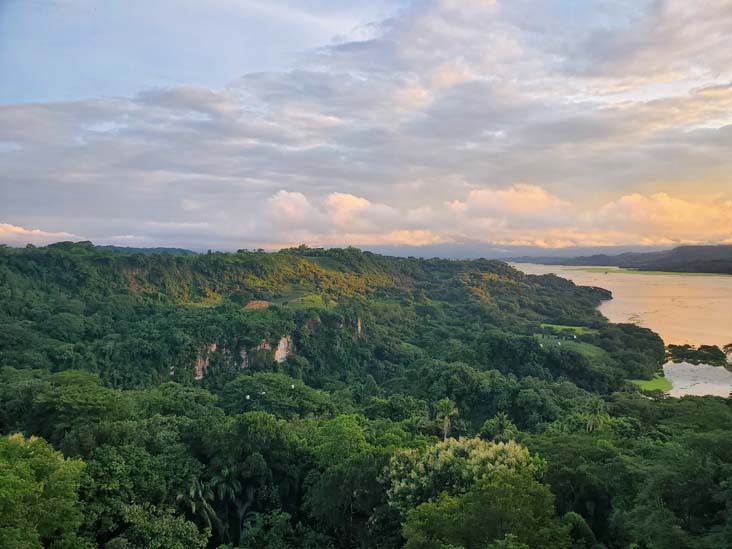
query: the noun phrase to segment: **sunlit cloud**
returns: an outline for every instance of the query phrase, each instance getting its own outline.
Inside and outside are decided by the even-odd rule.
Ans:
[[[672,244],[682,242],[696,243],[725,241],[732,236],[732,201],[711,202],[702,200],[692,200],[672,196],[666,193],[647,195],[632,193],[605,205],[586,220],[593,225],[601,227],[623,228],[627,234],[626,239],[631,235],[644,244]]]
[[[83,239],[83,237],[65,232],[51,232],[38,229],[30,229],[6,223],[0,223],[0,244],[15,246],[24,246],[28,244],[39,245],[45,245],[59,241],[70,240],[78,241]]]
[[[400,209],[383,204],[374,204],[362,197],[333,192],[321,201],[310,199],[299,193],[277,192],[271,202],[292,201],[298,208],[281,224],[275,220],[286,213],[284,209],[273,208],[261,213],[258,223],[268,226],[272,232],[263,244],[307,242],[316,245],[341,245],[345,243],[368,246],[385,245],[419,246],[467,241],[506,246],[531,246],[545,248],[588,246],[650,245],[657,246],[704,242],[724,242],[732,238],[732,201],[691,200],[660,193],[649,195],[637,193],[628,194],[594,208],[570,203],[550,194],[540,187],[519,184],[489,192],[471,191],[463,198],[449,201],[439,208]]]
[[[148,221],[138,228],[143,233],[100,237],[99,242],[125,245],[179,245],[195,237],[202,241],[228,238],[232,242],[246,241],[254,245],[272,248],[307,243],[311,245],[412,246],[457,243],[466,241],[503,246],[529,246],[546,248],[636,245],[661,246],[704,242],[723,243],[732,240],[732,201],[701,198],[693,200],[662,193],[647,195],[639,193],[626,194],[597,207],[589,207],[559,199],[540,187],[519,184],[494,191],[471,191],[464,196],[435,207],[426,206],[414,209],[373,203],[363,197],[342,193],[332,193],[321,198],[309,197],[302,193],[281,190],[264,201],[265,207],[247,213],[247,221],[237,223],[181,222]],[[0,223],[0,242],[16,245],[82,239],[77,235],[29,229]]]
[[[732,29],[729,0],[694,5],[678,0],[582,7],[568,19],[563,3],[430,0],[410,3],[383,20],[343,29],[338,38],[298,57],[288,70],[242,71],[225,87],[185,84],[140,90],[126,97],[79,99],[59,102],[0,105],[0,221],[109,242],[233,249],[299,243],[338,245],[432,245],[479,241],[500,246],[593,246],[727,241],[731,238],[732,164],[732,66],[725,46]],[[12,242],[7,230],[0,239]]]

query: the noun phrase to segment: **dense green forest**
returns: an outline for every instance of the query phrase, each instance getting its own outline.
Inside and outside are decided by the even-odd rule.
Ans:
[[[500,262],[385,257],[353,249],[290,249],[275,253],[146,254],[94,248],[90,243],[62,243],[42,248],[0,250],[0,548],[408,548],[412,549],[561,548],[732,548],[732,407],[728,398],[667,398],[661,393],[641,393],[628,379],[652,379],[665,359],[664,343],[652,331],[632,325],[610,325],[595,309],[610,292],[579,286],[552,275],[530,277]]]

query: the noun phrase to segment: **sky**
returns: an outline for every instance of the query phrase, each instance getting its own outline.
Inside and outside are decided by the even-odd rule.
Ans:
[[[732,0],[619,0],[611,2],[584,0],[155,0],[0,0],[0,243],[18,246],[76,239],[123,246],[176,246],[198,249],[276,248],[300,244],[408,250],[430,249],[546,250],[677,245],[681,243],[732,243],[732,10]]]

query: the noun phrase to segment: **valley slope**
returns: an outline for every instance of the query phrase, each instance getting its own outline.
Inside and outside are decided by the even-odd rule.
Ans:
[[[664,343],[650,329],[608,323],[595,308],[611,294],[599,288],[579,287],[554,275],[528,276],[501,262],[386,257],[353,249],[292,248],[276,253],[239,252],[192,255],[95,248],[91,243],[61,243],[44,248],[0,249],[0,432],[0,471],[6,471],[12,512],[0,520],[0,538],[20,540],[13,547],[217,547],[592,547],[624,547],[631,543],[714,547],[731,532],[729,501],[722,481],[732,471],[732,411],[722,398],[668,399],[657,393],[642,394],[628,379],[653,379],[664,360]],[[30,518],[51,504],[58,507],[46,525]]]

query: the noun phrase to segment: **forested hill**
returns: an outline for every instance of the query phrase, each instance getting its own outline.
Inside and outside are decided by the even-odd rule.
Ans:
[[[645,253],[627,253],[616,255],[610,255],[602,254],[569,258],[548,258],[530,257],[518,258],[514,261],[524,262],[563,265],[582,266],[613,266],[652,271],[687,272],[732,274],[732,245],[710,245],[704,246],[681,246],[671,250]]]
[[[62,243],[42,248],[0,248],[0,503],[0,547],[209,548],[288,547],[470,548],[581,547],[724,547],[732,532],[732,488],[722,481],[732,476],[732,411],[723,398],[666,399],[660,394],[643,394],[626,380],[658,374],[665,350],[657,334],[633,325],[611,325],[595,310],[608,291],[581,287],[555,276],[528,276],[501,262],[386,257],[353,249],[290,249],[275,253],[148,254],[95,248],[91,243]]]
[[[147,248],[124,247],[107,245],[95,246],[95,248],[100,251],[117,251],[127,253],[141,253],[145,255],[163,254],[184,255],[196,255],[197,252],[185,249],[179,248],[159,247]]]

